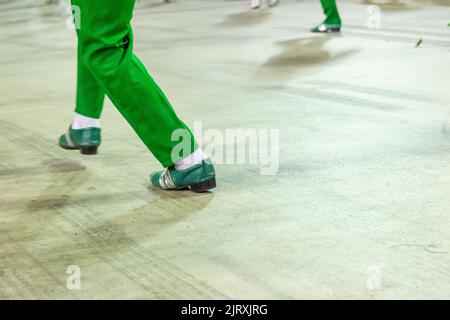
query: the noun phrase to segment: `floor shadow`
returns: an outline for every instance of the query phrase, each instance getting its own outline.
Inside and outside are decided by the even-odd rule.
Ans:
[[[151,2],[141,1],[136,3],[136,9],[143,8],[156,8],[163,7],[167,5],[170,5],[176,2],[177,1],[173,0],[167,2],[163,0],[159,0],[161,1]]]
[[[435,4],[435,5],[447,7],[450,7],[450,1],[446,0],[431,0],[431,2]]]
[[[140,207],[131,210],[114,220],[114,224],[126,225],[126,232],[134,235],[134,239],[147,238],[150,236],[154,236],[169,227],[198,213],[209,206],[214,197],[214,192],[194,193],[189,190],[177,191],[166,191],[157,189],[149,185],[148,189],[151,194],[148,198],[157,198],[152,201]]]
[[[424,5],[422,4],[410,2],[403,2],[400,0],[377,1],[375,1],[377,0],[361,0],[361,4],[368,5],[374,5],[380,7],[381,9],[392,10],[412,9],[415,8],[423,7]]]
[[[276,44],[281,47],[282,51],[266,60],[260,68],[258,76],[263,76],[266,72],[268,77],[282,78],[289,77],[293,74],[302,74],[306,75],[320,67],[323,67],[327,64],[336,63],[354,53],[357,50],[353,49],[345,50],[334,53],[327,50],[324,46],[329,41],[341,35],[323,35],[277,42]]]
[[[267,20],[270,15],[269,10],[250,10],[242,12],[236,13],[227,16],[226,20],[218,24],[219,26],[226,27],[231,27],[250,26],[260,24],[266,20]]]
[[[49,185],[41,191],[39,196],[33,199],[28,203],[27,208],[30,212],[34,212],[37,210],[42,210],[44,209],[53,210],[64,207],[67,202],[70,198],[71,194],[77,190],[89,177],[85,167],[78,162],[67,160],[61,160],[53,160],[43,161],[43,165],[47,166],[48,170],[51,175],[51,181]]]
[[[269,58],[262,66],[269,67],[302,66],[302,67],[314,65],[326,62],[332,58],[331,54],[323,48],[324,44],[333,38],[329,36],[321,36],[319,37],[315,37],[296,39],[278,42],[277,45],[281,47],[283,51],[276,55]]]

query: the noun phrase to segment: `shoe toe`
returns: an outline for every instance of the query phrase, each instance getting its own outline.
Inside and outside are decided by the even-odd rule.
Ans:
[[[64,134],[60,136],[59,141],[59,146],[64,147],[68,147],[69,145],[67,141],[66,137]]]
[[[161,188],[159,181],[160,181],[160,176],[161,176],[163,172],[161,171],[156,171],[150,174],[150,180],[153,186],[160,188]]]

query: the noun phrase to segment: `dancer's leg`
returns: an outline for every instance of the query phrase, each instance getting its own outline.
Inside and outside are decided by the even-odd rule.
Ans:
[[[324,22],[324,24],[335,25],[341,25],[341,19],[337,8],[336,1],[337,0],[321,0],[321,2],[326,18]]]
[[[72,3],[80,7],[81,17],[81,27],[78,31],[78,36],[82,59],[94,77],[120,112],[133,128],[142,140],[163,166],[168,167],[174,164],[176,159],[172,159],[172,149],[180,142],[172,140],[172,133],[179,128],[186,132],[190,147],[181,157],[186,157],[197,148],[193,135],[184,123],[178,118],[164,94],[147,72],[144,66],[137,57],[133,55],[133,36],[130,24],[135,0],[73,0]]]

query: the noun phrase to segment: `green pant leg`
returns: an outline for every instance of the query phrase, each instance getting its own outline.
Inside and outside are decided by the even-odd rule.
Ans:
[[[83,49],[82,58],[94,77],[119,111],[129,123],[141,139],[163,166],[167,167],[173,165],[172,152],[179,141],[172,141],[172,134],[180,128],[187,136],[189,148],[182,157],[187,156],[195,150],[197,146],[192,134],[185,124],[178,118],[164,94],[147,72],[144,66],[133,54],[133,36],[130,24],[135,0],[73,0],[72,3],[80,7],[81,21],[78,37]]]
[[[88,117],[99,119],[103,108],[105,93],[97,81],[87,67],[82,58],[82,53],[83,49],[80,42],[78,45],[77,89],[76,100],[76,105],[75,112]]]
[[[326,24],[337,25],[341,25],[341,19],[337,8],[336,1],[337,0],[321,0],[321,2],[326,18],[324,22]]]

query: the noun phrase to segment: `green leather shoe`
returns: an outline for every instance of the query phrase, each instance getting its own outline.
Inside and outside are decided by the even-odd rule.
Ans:
[[[93,127],[92,128],[76,129],[72,129],[70,126],[68,132],[60,137],[59,142],[59,146],[65,149],[75,149],[80,150],[82,154],[89,155],[97,154],[97,149],[100,144],[101,140],[101,129]]]
[[[150,176],[151,183],[156,187],[165,190],[177,190],[189,188],[192,192],[204,192],[216,187],[215,172],[214,167],[210,159],[205,159],[200,163],[186,170],[176,170],[173,166],[168,168],[164,171],[153,172]]]
[[[336,32],[340,32],[341,25],[335,24],[327,24],[323,23],[318,26],[312,29],[311,28],[311,32],[318,33],[323,33]]]

